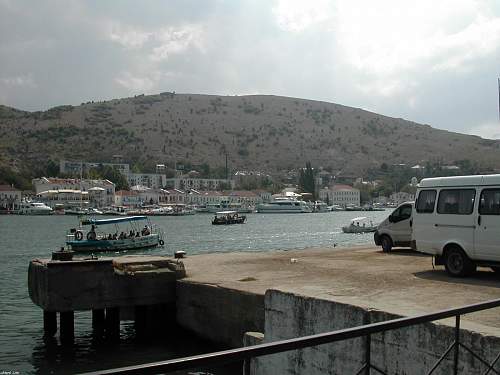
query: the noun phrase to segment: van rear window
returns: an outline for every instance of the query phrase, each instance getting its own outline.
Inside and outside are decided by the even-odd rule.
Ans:
[[[416,205],[416,209],[417,213],[431,213],[434,211],[434,207],[436,198],[436,190],[421,190],[418,197]]]
[[[475,189],[455,189],[451,190],[440,190],[437,208],[437,212],[440,214],[449,214],[468,215],[472,213],[474,205],[475,195]]]
[[[500,189],[482,189],[481,196],[479,204],[479,214],[484,215],[500,215]]]

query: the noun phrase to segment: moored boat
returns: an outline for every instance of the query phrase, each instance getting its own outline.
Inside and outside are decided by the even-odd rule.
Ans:
[[[43,203],[39,202],[27,201],[23,201],[20,205],[19,209],[16,213],[23,215],[51,215],[54,213],[53,209]]]
[[[74,251],[79,252],[90,252],[117,251],[150,248],[164,245],[163,234],[161,230],[151,223],[146,216],[133,216],[126,217],[103,219],[90,218],[81,221],[79,228],[72,228],[67,236],[66,244]],[[120,229],[119,224],[128,224],[128,228],[124,231]],[[90,230],[85,229],[86,226],[90,226]]]
[[[282,197],[276,197],[270,202],[257,205],[257,212],[260,213],[309,213],[313,211],[312,206],[303,201],[300,201],[293,197],[288,197],[284,196]]]

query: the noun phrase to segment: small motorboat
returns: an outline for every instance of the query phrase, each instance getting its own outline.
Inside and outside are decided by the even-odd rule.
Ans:
[[[238,224],[242,224],[246,221],[246,216],[242,215],[240,216],[237,211],[219,211],[221,212],[216,212],[212,222],[213,225],[223,225]]]
[[[347,226],[343,226],[341,230],[345,233],[362,233],[375,232],[377,229],[377,225],[372,222],[371,220],[366,217],[356,217],[351,220],[349,225]]]

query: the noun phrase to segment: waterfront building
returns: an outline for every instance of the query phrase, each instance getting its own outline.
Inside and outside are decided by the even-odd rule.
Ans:
[[[115,199],[114,201],[116,206],[139,207],[142,203],[139,194],[135,191],[120,190],[115,193]]]
[[[241,191],[233,191],[225,192],[225,195],[227,195],[230,203],[240,203],[244,205],[248,205],[253,206],[263,202],[259,195],[252,191],[243,190]]]
[[[398,205],[404,202],[410,201],[414,201],[415,200],[415,196],[416,195],[405,192],[397,192],[390,195],[389,200],[397,205]]]
[[[22,192],[10,185],[0,185],[0,210],[14,210],[18,209],[21,202],[22,196]]]
[[[271,201],[272,197],[272,193],[268,191],[260,189],[256,189],[258,190],[253,190],[255,194],[259,196],[260,200],[263,202],[267,202]]]
[[[352,186],[340,184],[335,184],[329,188],[321,189],[319,192],[319,199],[332,205],[340,205],[344,207],[349,205],[360,206],[360,191]]]
[[[64,198],[76,194],[84,195],[87,193],[87,197],[95,199],[92,203],[99,206],[108,206],[114,204],[115,184],[108,180],[76,179],[50,178],[42,177],[31,180],[36,196],[42,196],[48,192],[55,194],[65,194],[60,196],[64,200],[70,200]]]
[[[234,180],[226,179],[198,178],[187,175],[182,175],[181,177],[169,178],[165,181],[164,187],[168,189],[177,189],[181,190],[192,189],[200,191],[205,190],[214,191],[221,190],[227,188],[233,189],[235,185]]]

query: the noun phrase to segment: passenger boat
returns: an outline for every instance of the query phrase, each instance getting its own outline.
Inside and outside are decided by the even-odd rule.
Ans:
[[[152,224],[146,216],[132,216],[128,217],[101,219],[92,218],[81,220],[79,228],[70,229],[66,242],[70,249],[77,252],[90,252],[117,251],[150,248],[164,245],[163,232],[157,226]],[[125,231],[120,228],[119,224],[129,224]],[[90,226],[90,230],[83,229],[86,226]]]
[[[238,211],[221,211],[216,213],[212,221],[213,226],[214,225],[223,225],[238,224],[242,224],[246,221],[246,216],[242,215],[241,216],[236,212]]]
[[[51,215],[54,213],[52,208],[51,208],[43,203],[39,202],[27,201],[23,201],[20,205],[18,212],[18,214],[25,215]]]
[[[260,213],[309,213],[313,211],[312,206],[303,201],[300,201],[293,197],[288,197],[284,196],[282,197],[275,197],[272,201],[268,203],[264,203],[257,205],[257,212]]]
[[[377,225],[373,224],[373,222],[366,217],[356,217],[351,220],[349,225],[347,226],[343,226],[341,230],[345,233],[362,233],[375,232],[377,229]]]

